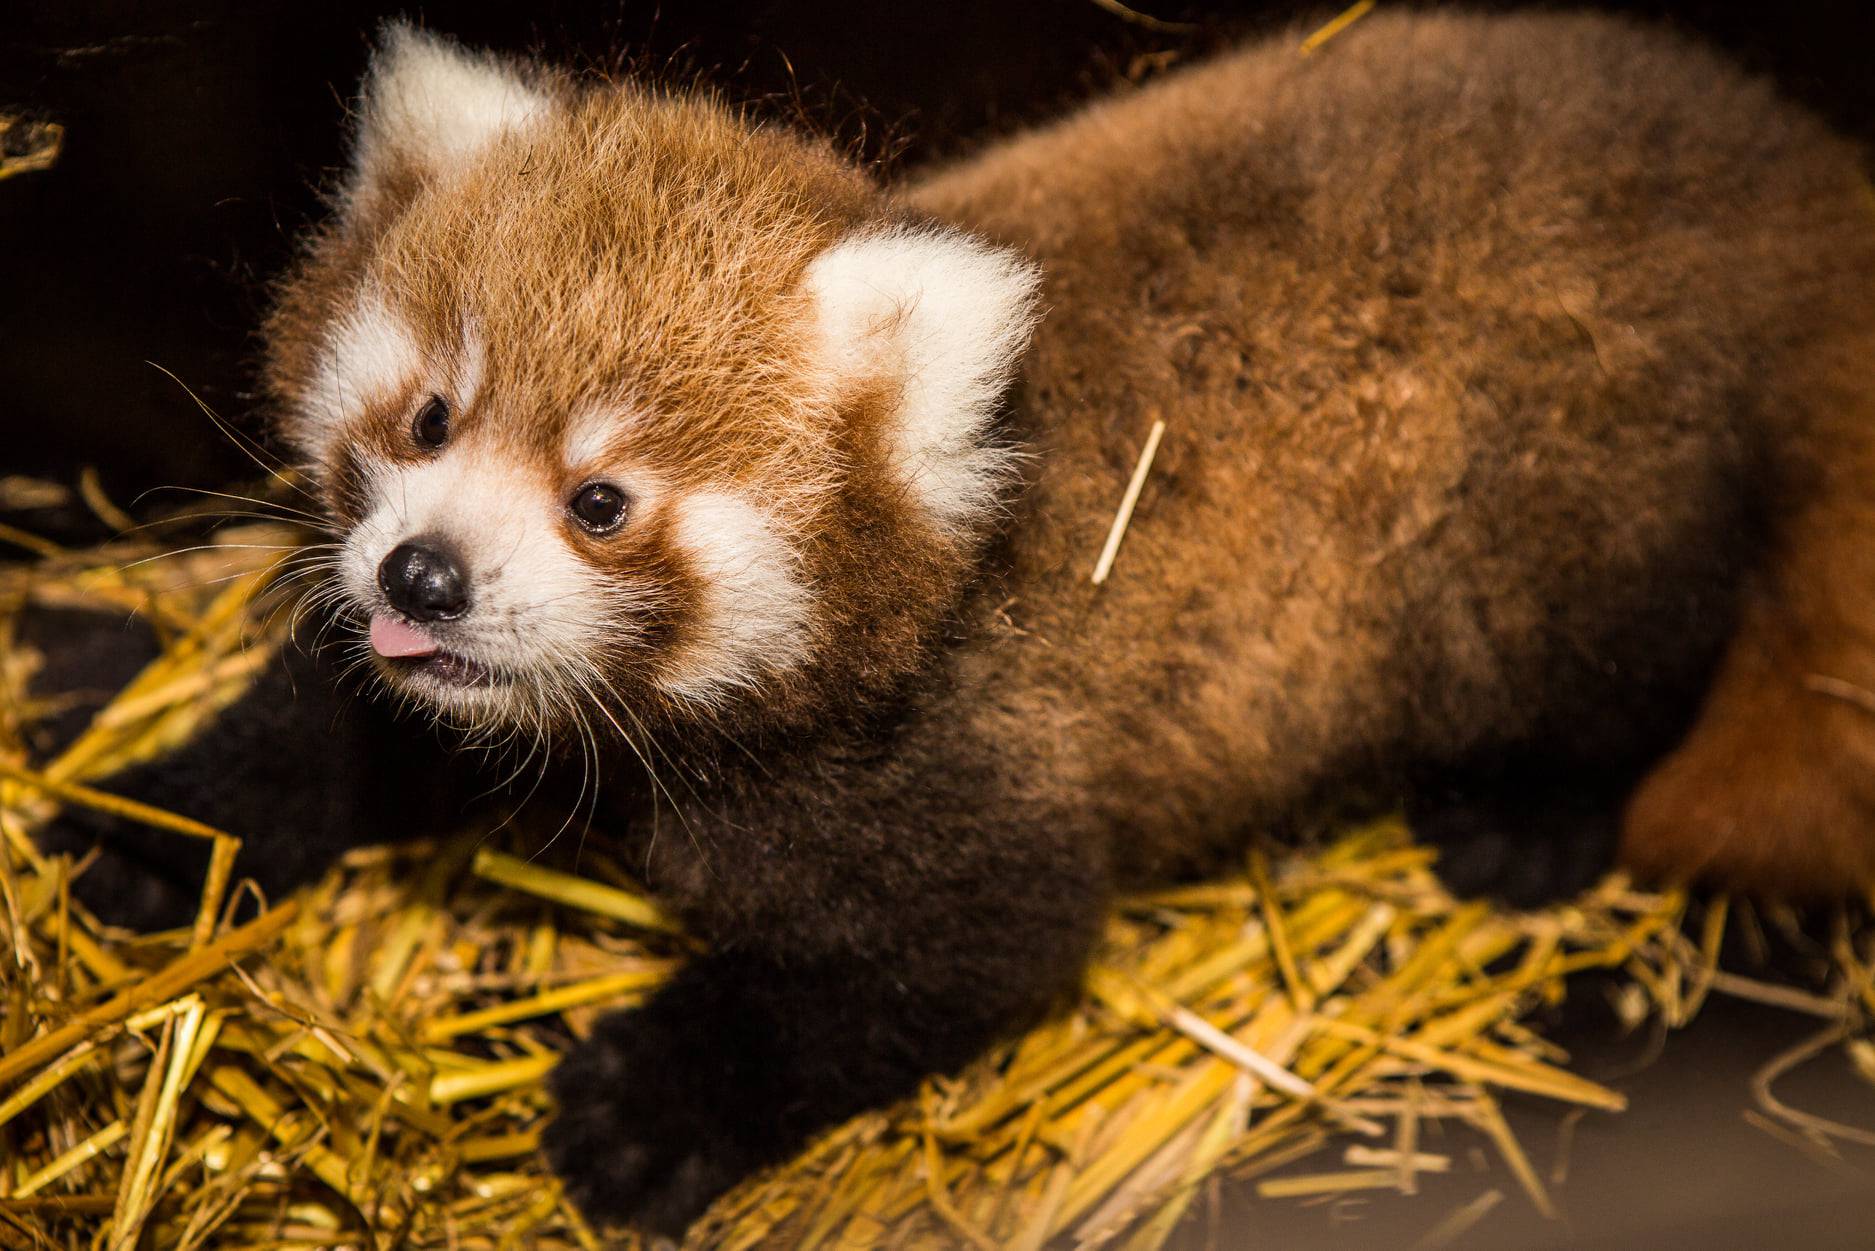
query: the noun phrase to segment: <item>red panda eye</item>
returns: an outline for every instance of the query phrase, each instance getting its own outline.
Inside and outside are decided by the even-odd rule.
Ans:
[[[618,488],[602,483],[589,483],[578,490],[569,502],[569,509],[577,521],[590,532],[601,533],[614,529],[622,522],[626,509],[626,497]]]
[[[447,441],[450,429],[450,416],[448,404],[440,397],[432,395],[419,411],[412,424],[412,437],[419,446],[432,449],[440,447]]]

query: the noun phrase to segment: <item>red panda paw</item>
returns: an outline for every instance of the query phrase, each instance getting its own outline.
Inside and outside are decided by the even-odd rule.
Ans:
[[[1462,897],[1487,897],[1517,909],[1532,909],[1575,896],[1598,880],[1612,866],[1616,829],[1614,810],[1605,805],[1584,803],[1575,798],[1541,792],[1527,795],[1496,795],[1483,799],[1447,803],[1412,817],[1414,837],[1439,849],[1435,870],[1449,890]]]
[[[1654,884],[1696,883],[1755,894],[1796,899],[1838,898],[1866,890],[1875,879],[1875,799],[1856,784],[1857,767],[1844,750],[1849,744],[1828,734],[1828,717],[1796,726],[1767,719],[1733,733],[1709,723],[1664,761],[1638,788],[1624,817],[1619,860],[1642,881]]]

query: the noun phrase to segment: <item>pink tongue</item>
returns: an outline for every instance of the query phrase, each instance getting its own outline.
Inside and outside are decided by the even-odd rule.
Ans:
[[[435,655],[440,649],[436,643],[398,615],[379,612],[372,617],[369,632],[370,643],[378,655],[389,658],[408,658]]]

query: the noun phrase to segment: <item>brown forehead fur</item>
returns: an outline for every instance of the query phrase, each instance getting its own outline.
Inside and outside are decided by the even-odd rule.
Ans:
[[[567,417],[574,411],[620,409],[645,416],[630,433],[634,453],[708,481],[752,477],[821,450],[802,360],[804,307],[798,293],[803,268],[814,255],[863,220],[874,195],[856,174],[801,140],[752,128],[714,103],[626,89],[591,91],[546,125],[496,141],[470,168],[417,191],[380,234],[356,277],[376,284],[432,350],[453,358],[469,332],[486,348],[486,369],[475,410],[463,417],[558,458]]]

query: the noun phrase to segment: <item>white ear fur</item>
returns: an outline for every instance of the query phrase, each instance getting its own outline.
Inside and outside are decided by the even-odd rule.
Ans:
[[[551,95],[490,54],[472,51],[450,40],[399,22],[386,25],[365,79],[351,190],[353,200],[366,199],[399,165],[427,177],[461,167],[505,132],[524,128],[547,116],[555,106]]]
[[[811,263],[806,280],[816,302],[823,360],[837,387],[886,372],[899,388],[899,404],[888,434],[894,468],[937,525],[950,533],[970,533],[985,519],[1010,471],[1014,451],[987,439],[997,403],[1028,341],[1037,315],[1038,268],[1015,254],[949,229],[898,227],[856,235],[833,246]]]

